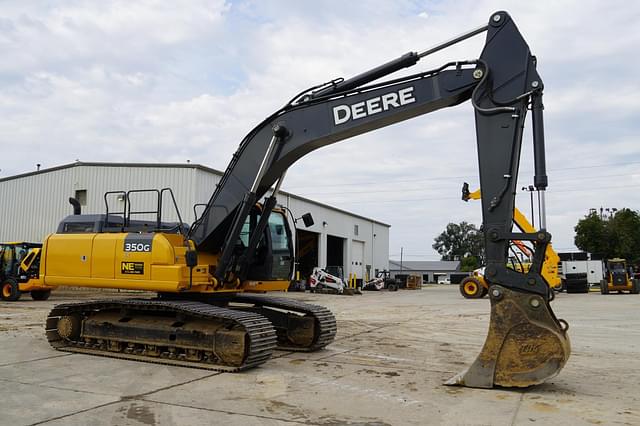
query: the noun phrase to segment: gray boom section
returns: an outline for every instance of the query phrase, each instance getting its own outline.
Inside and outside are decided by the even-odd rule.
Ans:
[[[323,99],[312,100],[286,109],[266,120],[243,140],[201,219],[193,228],[190,235],[199,249],[214,253],[220,250],[226,238],[226,233],[233,215],[242,202],[244,195],[249,192],[267,152],[273,134],[272,127],[277,124],[285,127],[288,133],[281,148],[260,180],[255,199],[260,199],[283,173],[294,163],[306,154],[330,144],[468,100],[477,82],[473,77],[473,68],[440,71],[430,75],[417,75],[397,83],[363,91],[353,91]],[[342,119],[349,113],[351,119],[336,124],[335,113]]]

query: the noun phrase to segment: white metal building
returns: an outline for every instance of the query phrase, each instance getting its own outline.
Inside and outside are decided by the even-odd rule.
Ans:
[[[193,204],[205,203],[209,200],[223,172],[200,165],[190,164],[100,163],[77,162],[61,166],[0,179],[0,241],[42,241],[46,235],[55,231],[60,220],[73,212],[67,198],[74,197],[80,201],[83,213],[105,213],[104,193],[108,191],[125,191],[133,189],[151,189],[172,188],[183,221],[190,224],[194,219]],[[368,272],[371,276],[376,269],[388,269],[389,237],[390,225],[282,191],[278,197],[278,203],[289,208],[297,219],[308,211],[312,214],[315,222],[311,227],[299,232],[299,254],[301,261],[305,259],[307,269],[313,266],[342,266],[345,276],[354,273],[361,280]],[[137,200],[132,198],[131,204],[144,209],[152,205],[150,194],[139,194]],[[109,212],[122,211],[123,198],[115,194],[109,196]],[[172,221],[178,219],[170,203],[163,202],[163,220]]]
[[[460,272],[461,261],[405,261],[401,262],[396,260],[389,260],[389,269],[391,276],[398,278],[411,274],[422,275],[424,283],[436,283],[441,279],[448,279],[453,283],[459,283],[463,276],[468,276],[469,272]],[[461,279],[455,280],[456,274]]]

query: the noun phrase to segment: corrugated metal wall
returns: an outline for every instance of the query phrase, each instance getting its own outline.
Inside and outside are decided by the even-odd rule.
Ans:
[[[74,169],[70,168],[54,172],[28,176],[17,179],[0,182],[0,241],[41,241],[45,235],[54,231],[60,218],[73,211],[65,198],[73,195],[73,190],[68,184],[73,181]]]
[[[217,185],[221,178],[219,175],[200,169],[196,171],[196,184],[194,190],[194,203],[199,204],[206,204],[210,199]],[[194,220],[193,206],[191,206],[188,212],[186,212],[188,222],[192,223]],[[201,215],[204,209],[201,207],[197,209],[198,215]]]
[[[134,189],[172,188],[182,216],[183,220],[190,223],[192,219],[191,207],[194,202],[194,189],[196,185],[196,168],[103,166],[89,166],[79,165],[77,166],[0,182],[0,241],[20,240],[33,241],[42,241],[46,235],[55,231],[60,220],[73,212],[67,198],[75,196],[77,190],[86,190],[86,204],[82,206],[83,213],[105,213],[104,192]],[[155,210],[156,198],[148,195],[135,195],[131,196],[132,210]],[[171,203],[165,199],[163,210],[163,220],[175,221],[177,216]],[[110,211],[121,211],[125,203],[114,196],[108,199]],[[152,219],[152,215],[132,217]]]
[[[143,189],[154,189],[171,188],[175,197],[184,221],[191,222],[184,217],[188,210],[187,206],[194,205],[194,194],[196,168],[176,167],[100,167],[83,166],[74,168],[77,171],[73,177],[71,195],[77,190],[87,189],[87,206],[82,208],[84,213],[104,213],[105,209],[104,193],[108,191]],[[156,209],[157,199],[156,194],[131,194],[131,211],[150,211]],[[171,202],[165,198],[163,209],[163,220],[170,221],[177,221],[177,216]],[[109,197],[109,211],[122,210],[124,203],[115,196]],[[154,219],[153,215],[134,215],[131,219]]]
[[[83,213],[94,213],[101,214],[105,212],[104,193],[108,191],[172,188],[183,220],[188,225],[194,221],[193,204],[208,202],[220,178],[218,174],[195,165],[163,166],[145,165],[110,165],[79,164],[7,180],[0,181],[0,241],[42,241],[46,235],[55,231],[61,219],[73,213],[68,200],[80,190],[86,190],[86,205],[81,206]],[[352,240],[364,243],[364,263],[372,265],[372,269],[388,269],[388,258],[389,230],[388,226],[286,194],[278,196],[278,203],[289,207],[296,218],[309,211],[313,214],[316,223],[307,230],[320,234],[319,266],[326,266],[326,235],[333,235],[346,239],[344,254],[345,273],[349,274],[352,261]],[[149,196],[132,194],[132,210],[155,210],[156,199]],[[163,208],[163,221],[173,221],[177,219],[173,206],[166,199]],[[109,198],[110,212],[122,211],[124,203],[113,196]],[[133,216],[132,219],[155,219],[151,215],[143,216]],[[355,234],[356,224],[359,230]]]

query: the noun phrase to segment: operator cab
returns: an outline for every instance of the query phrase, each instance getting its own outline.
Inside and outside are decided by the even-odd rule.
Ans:
[[[248,271],[248,280],[288,280],[292,278],[294,263],[292,232],[284,210],[276,208],[271,213],[262,237],[256,248],[253,261]],[[236,248],[236,256],[241,255],[249,244],[251,234],[259,222],[263,208],[259,204],[254,207],[243,225]]]
[[[609,271],[611,275],[611,281],[613,286],[620,285],[626,285],[628,279],[626,267],[626,262],[621,260],[617,260],[613,259],[608,261],[608,265]]]

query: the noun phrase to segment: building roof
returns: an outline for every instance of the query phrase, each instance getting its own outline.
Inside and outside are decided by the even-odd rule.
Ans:
[[[186,168],[197,169],[220,176],[222,176],[223,172],[213,168],[193,163],[133,163],[99,162],[86,162],[76,161],[76,162],[39,170],[6,177],[0,179],[0,183],[35,175],[43,174],[65,169],[82,166],[95,167],[108,167],[157,168]],[[360,215],[329,205],[284,191],[280,191],[281,194],[303,201],[336,211],[345,214],[365,220],[390,228],[391,225],[371,218]]]
[[[205,171],[222,176],[223,172],[203,165],[191,163],[129,163],[107,162],[85,162],[77,161],[75,162],[20,174],[6,177],[0,178],[0,182],[12,180],[40,174],[48,173],[60,170],[83,166],[96,167],[111,167],[160,168],[191,168]]]
[[[401,266],[400,261],[393,260],[389,260],[389,269],[395,271],[399,270],[416,271],[459,271],[461,261],[403,261]]]

